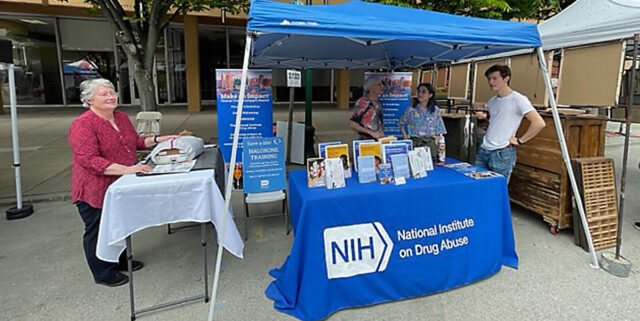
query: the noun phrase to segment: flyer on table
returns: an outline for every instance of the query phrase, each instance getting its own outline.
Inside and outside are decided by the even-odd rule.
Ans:
[[[245,138],[262,137],[273,137],[272,85],[272,70],[248,70],[238,147],[237,162],[242,161],[242,142]],[[217,69],[216,74],[216,90],[219,145],[226,164],[230,161],[240,88],[242,73],[242,69]]]

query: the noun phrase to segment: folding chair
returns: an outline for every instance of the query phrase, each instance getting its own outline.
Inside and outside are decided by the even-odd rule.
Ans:
[[[151,136],[160,134],[160,125],[162,118],[162,114],[159,112],[150,111],[152,112],[139,112],[136,117],[136,130],[139,135],[144,136]]]
[[[277,214],[264,215],[257,218],[264,218],[282,215],[286,216],[285,217],[285,226],[287,236],[290,232],[289,223],[289,208],[287,202],[287,196],[285,190],[276,190],[276,191],[253,193],[244,194],[244,201],[246,218],[245,219],[245,241],[248,240],[248,221],[251,219],[249,211],[249,204],[269,203],[271,202],[282,201],[283,214],[275,213]]]

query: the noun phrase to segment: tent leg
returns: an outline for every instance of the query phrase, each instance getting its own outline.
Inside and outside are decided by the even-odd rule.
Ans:
[[[618,260],[620,256],[622,225],[625,196],[626,175],[628,160],[631,123],[630,119],[631,113],[631,106],[633,103],[633,94],[635,86],[635,76],[638,48],[639,34],[634,34],[634,46],[632,64],[630,75],[629,88],[627,96],[627,101],[625,123],[625,139],[623,153],[623,160],[621,177],[620,190],[618,213],[618,225],[615,259]]]
[[[8,76],[9,78],[10,109],[13,155],[13,164],[15,180],[16,197],[17,205],[11,208],[6,211],[6,218],[10,220],[22,218],[30,216],[33,212],[33,208],[31,205],[23,206],[22,195],[21,179],[20,158],[18,132],[17,109],[17,104],[14,69],[14,64],[9,64]]]
[[[243,65],[241,83],[237,109],[230,163],[230,171],[235,168],[241,123],[241,119],[246,87],[246,82],[250,55],[253,42],[253,38],[251,34],[247,34],[243,61]],[[208,321],[213,321],[216,299],[216,294],[218,285],[222,256],[224,250],[223,245],[226,235],[227,219],[229,215],[223,215],[222,230],[218,235],[218,246],[211,299],[208,317]],[[225,190],[225,210],[230,211],[231,194],[233,181],[233,175],[228,175]]]
[[[287,165],[291,164],[291,157],[292,135],[292,127],[293,115],[294,93],[294,87],[290,87],[289,102],[288,126],[287,139],[287,152],[286,159]]]
[[[596,255],[586,217],[584,210],[582,201],[573,172],[569,154],[561,125],[561,123],[555,99],[553,93],[548,71],[545,60],[544,53],[541,47],[537,47],[537,54],[541,71],[544,79],[549,101],[551,105],[554,122],[563,157],[565,163],[578,210],[586,237],[592,261],[590,266],[595,269],[599,269],[599,264]]]

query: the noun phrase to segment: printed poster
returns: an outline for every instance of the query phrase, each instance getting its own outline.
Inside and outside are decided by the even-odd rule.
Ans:
[[[394,136],[402,138],[402,136],[398,122],[407,107],[411,106],[411,96],[412,72],[403,72],[381,73],[366,72],[364,75],[365,81],[370,78],[375,77],[379,79],[383,86],[383,91],[379,98],[383,109],[383,119],[385,136]]]
[[[239,142],[236,162],[240,163],[242,159],[242,143],[245,138],[273,137],[273,131],[272,127],[273,121],[272,88],[272,75],[271,70],[248,70],[246,89],[243,107],[242,119],[239,137]],[[224,159],[226,163],[230,162],[233,138],[242,73],[242,69],[218,69],[216,73],[216,90],[218,125],[218,142]]]
[[[271,137],[269,138],[248,138],[244,141],[243,156],[243,178],[244,182],[243,193],[253,193],[273,191],[286,189],[286,184],[284,158],[283,137]]]

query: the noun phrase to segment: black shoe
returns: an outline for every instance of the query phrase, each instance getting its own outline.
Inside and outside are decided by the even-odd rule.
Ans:
[[[640,221],[636,221],[633,225],[636,229],[640,230]]]
[[[141,269],[144,265],[141,261],[132,260],[132,271],[136,271]],[[124,264],[118,263],[116,269],[118,271],[128,271],[127,261]]]
[[[129,279],[127,276],[119,272],[116,272],[113,277],[107,280],[100,281],[96,280],[96,283],[99,284],[111,287],[115,287],[123,285],[127,283],[128,283]]]

